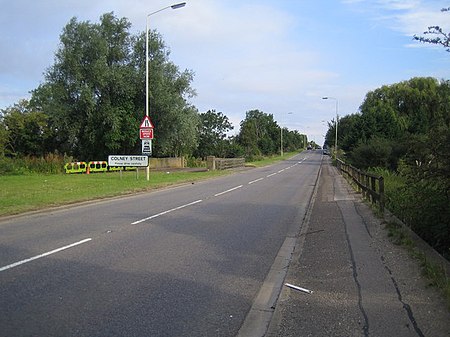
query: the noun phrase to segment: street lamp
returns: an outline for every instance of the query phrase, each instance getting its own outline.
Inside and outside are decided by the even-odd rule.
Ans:
[[[149,17],[164,10],[171,8],[172,9],[178,9],[184,7],[186,4],[186,2],[181,2],[183,3],[179,3],[169,6],[165,7],[153,12],[148,14],[146,17],[146,111],[145,109],[146,116],[149,116],[149,52],[148,48],[149,44]],[[146,176],[148,182],[149,180],[149,166],[147,166],[146,171]]]
[[[283,125],[281,125],[280,138],[280,151],[282,157],[283,155]],[[283,124],[283,119],[282,117],[281,124]],[[292,114],[292,112],[288,112],[290,113],[286,113],[288,114]]]
[[[325,100],[330,99],[335,100],[336,103],[335,108],[336,115],[335,130],[335,151],[334,156],[336,160],[337,158],[337,147],[338,127],[338,99],[333,97],[323,97],[321,98]]]

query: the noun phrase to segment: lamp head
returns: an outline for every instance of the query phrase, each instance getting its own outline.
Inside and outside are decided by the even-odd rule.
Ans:
[[[178,9],[184,7],[186,4],[186,2],[183,2],[181,3],[176,4],[169,6],[173,9]]]

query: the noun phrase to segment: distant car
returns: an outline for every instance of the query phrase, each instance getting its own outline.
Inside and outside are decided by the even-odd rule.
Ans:
[[[326,155],[330,155],[330,152],[328,148],[326,148],[323,150],[323,154]]]
[[[311,146],[307,146],[307,150],[312,150],[312,147]]]

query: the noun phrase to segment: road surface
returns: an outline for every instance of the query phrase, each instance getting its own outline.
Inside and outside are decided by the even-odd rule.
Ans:
[[[322,157],[320,152],[306,151],[290,159],[268,167],[252,169],[225,177],[138,195],[86,204],[0,221],[0,335],[7,336],[235,336],[238,332],[287,238],[294,238],[298,233],[316,183]]]

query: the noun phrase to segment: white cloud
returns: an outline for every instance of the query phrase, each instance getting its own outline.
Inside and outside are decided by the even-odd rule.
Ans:
[[[437,25],[441,27],[445,30],[450,30],[450,13],[446,12],[441,12],[442,8],[448,7],[448,1],[442,0],[425,1],[423,0],[378,0],[374,1],[366,0],[347,0],[343,2],[365,13],[375,21],[403,34],[408,36],[419,35],[426,31],[429,26]]]

